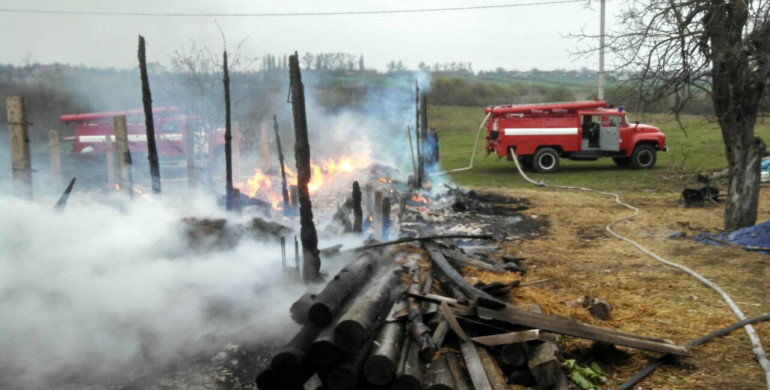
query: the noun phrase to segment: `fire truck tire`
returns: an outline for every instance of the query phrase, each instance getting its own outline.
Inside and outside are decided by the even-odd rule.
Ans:
[[[559,153],[553,148],[545,147],[538,150],[533,156],[532,167],[534,171],[541,173],[552,173],[557,171],[559,167]]]
[[[631,162],[634,168],[639,169],[649,169],[653,168],[656,162],[656,151],[654,147],[648,144],[642,144],[635,147],[631,157]]]
[[[621,167],[625,167],[630,166],[632,161],[631,158],[627,157],[613,157],[613,160],[616,165]]]

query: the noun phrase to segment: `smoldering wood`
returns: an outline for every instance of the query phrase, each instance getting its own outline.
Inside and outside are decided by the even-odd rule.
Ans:
[[[354,217],[353,224],[353,232],[360,233],[362,232],[363,213],[362,208],[362,195],[360,187],[358,181],[354,181],[352,187],[353,213]]]
[[[532,329],[528,330],[505,333],[487,336],[474,337],[472,340],[477,343],[488,346],[493,346],[530,341],[539,339],[540,335],[540,330],[536,329]]]
[[[420,97],[420,103],[419,107],[420,111],[420,123],[419,142],[420,158],[418,167],[421,186],[426,179],[425,164],[428,157],[428,151],[426,150],[427,130],[427,94],[423,91]]]
[[[427,242],[423,244],[429,254],[431,259],[441,273],[445,276],[455,285],[469,298],[478,306],[494,309],[501,309],[505,307],[504,303],[479,289],[474,287],[467,282],[448,262],[437,245],[431,242]]]
[[[369,253],[364,253],[353,262],[341,270],[324,288],[317,296],[314,302],[308,310],[308,317],[309,321],[319,327],[324,327],[330,324],[338,312],[344,301],[353,294],[371,278],[380,260]]]
[[[409,141],[411,156],[411,160],[413,168],[413,178],[416,177],[417,171],[417,165],[415,159],[415,153],[413,144],[412,139],[411,126],[407,126],[407,136]]]
[[[14,185],[14,192],[17,197],[30,200],[33,198],[32,183],[32,171],[31,164],[30,143],[28,131],[28,121],[26,113],[26,101],[24,97],[18,96],[9,96],[6,101],[7,107],[7,115],[11,153],[11,160],[12,174]]]
[[[298,53],[289,57],[291,98],[295,132],[295,153],[298,181],[298,189],[300,212],[301,237],[303,256],[303,281],[312,282],[320,279],[320,268],[321,264],[318,246],[318,238],[313,218],[312,206],[308,186],[311,177],[310,156],[310,148],[308,136],[304,91],[299,64]]]
[[[515,367],[519,367],[524,365],[528,362],[530,354],[529,345],[525,342],[513,342],[503,346],[500,351],[500,357],[502,362],[508,366]]]
[[[61,184],[61,170],[60,147],[59,132],[51,130],[53,131],[49,131],[50,164],[51,176],[51,186],[56,189],[60,188]]]
[[[421,390],[425,371],[425,367],[420,358],[419,353],[419,345],[407,334],[404,338],[402,350],[397,371],[396,372],[396,377],[391,386],[391,389],[398,390]]]
[[[285,170],[284,159],[280,138],[279,127],[276,115],[273,115],[274,130],[276,138],[276,145],[278,153],[280,168],[281,172],[282,184],[281,191],[282,189],[283,207],[284,215],[288,214],[290,210],[290,202],[286,176]]]
[[[159,164],[155,134],[152,106],[152,99],[146,63],[145,44],[145,40],[143,36],[139,35],[138,54],[142,94],[143,108],[145,119],[147,142],[147,154],[149,163],[153,194],[159,194],[161,191],[161,184]]]
[[[348,356],[340,363],[331,368],[327,377],[327,384],[330,390],[352,390],[356,389],[362,374],[363,366],[368,356],[373,345],[373,338],[368,340],[356,354]]]
[[[435,356],[437,349],[432,337],[430,328],[424,324],[419,300],[409,296],[409,331],[419,350],[419,355],[423,362],[430,362]],[[410,273],[412,276],[412,280],[408,288],[409,293],[413,295],[419,295],[420,289],[420,266],[415,260],[410,267]]]
[[[491,264],[485,262],[466,254],[454,249],[446,248],[441,248],[441,251],[444,256],[450,259],[454,262],[460,267],[465,266],[470,266],[485,270],[487,270],[495,272],[499,272],[503,270],[499,265]]]
[[[317,367],[329,367],[338,363],[340,359],[344,356],[344,352],[337,347],[334,342],[334,326],[328,326],[323,330],[311,345],[308,350],[307,355],[312,364]]]
[[[129,197],[133,197],[132,162],[128,139],[126,117],[124,116],[116,116],[112,118],[116,136],[117,162],[118,184],[121,190],[127,191]]]
[[[468,340],[467,336],[458,322],[454,314],[446,302],[442,301],[440,305],[442,315],[459,340],[464,341]]]
[[[453,390],[455,385],[455,381],[451,371],[449,368],[446,356],[448,354],[443,353],[431,362],[426,372],[423,385],[425,390]]]
[[[336,323],[334,336],[336,345],[342,350],[348,353],[352,353],[360,349],[365,341],[375,335],[374,331],[378,316],[381,321],[395,299],[394,292],[400,290],[397,288],[401,277],[401,272],[397,272],[394,266],[390,265],[385,267],[371,284],[353,300],[349,308]]]
[[[76,181],[76,177],[73,177],[64,191],[58,200],[54,208],[59,211],[63,211],[65,209],[68,199]]]
[[[484,346],[476,346],[476,351],[483,367],[486,375],[493,390],[509,390],[508,385],[499,365],[495,359]]]
[[[226,200],[226,208],[229,212],[233,207],[233,184],[232,179],[233,175],[232,164],[232,139],[231,116],[230,87],[228,60],[227,50],[223,50],[223,80],[225,107],[225,132],[224,136],[225,142],[226,180],[226,192],[225,196]]]
[[[404,324],[400,321],[383,324],[374,342],[371,353],[364,366],[364,374],[367,380],[372,384],[382,386],[387,384],[395,377],[396,371],[398,365],[405,333],[404,328]]]
[[[421,170],[422,162],[420,132],[420,127],[421,123],[420,116],[421,111],[420,108],[420,89],[417,80],[415,80],[415,138],[417,161],[417,168],[415,174],[414,180],[414,184],[415,188],[422,188],[422,174]]]
[[[308,318],[307,317],[308,310],[315,300],[316,294],[308,292],[306,292],[296,301],[292,304],[290,308],[291,318],[297,323],[301,325],[307,323]],[[284,241],[284,237],[282,237],[282,244]]]
[[[449,351],[445,353],[447,365],[451,373],[454,380],[454,385],[453,389],[458,390],[469,390],[473,387],[470,387],[466,379],[465,372],[463,369],[458,356],[454,351]]]

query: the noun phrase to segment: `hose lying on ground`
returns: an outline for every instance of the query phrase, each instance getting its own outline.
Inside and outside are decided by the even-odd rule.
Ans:
[[[616,203],[633,211],[630,215],[616,219],[605,226],[605,230],[615,237],[628,243],[654,259],[664,264],[678,269],[689,274],[718,293],[739,320],[746,320],[745,316],[735,303],[720,287],[693,270],[681,265],[665,259],[650,251],[635,241],[621,235],[613,231],[611,227],[617,223],[631,219],[639,214],[639,209],[621,201],[619,195],[615,193],[601,191],[584,187],[572,186],[549,186],[553,188],[579,190],[597,193],[614,197]],[[755,356],[765,374],[767,390],[770,390],[770,362],[768,359],[758,335],[752,325],[746,324],[744,328],[750,339]],[[548,185],[543,181],[535,181],[531,179],[523,172],[515,152],[511,150],[513,160],[521,177],[532,184],[539,187],[547,187]]]

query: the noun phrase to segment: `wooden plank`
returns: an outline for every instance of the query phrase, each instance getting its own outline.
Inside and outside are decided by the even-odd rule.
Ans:
[[[597,327],[581,323],[573,319],[527,311],[509,304],[502,310],[491,310],[480,307],[476,308],[480,317],[494,319],[511,323],[540,329],[552,332],[640,349],[657,352],[668,353],[680,356],[688,356],[690,352],[687,348],[675,345],[669,340],[660,339],[628,333],[606,328]]]
[[[460,345],[473,386],[477,390],[492,390],[492,387],[490,383],[486,372],[473,342],[469,340],[464,340]]]
[[[493,309],[501,309],[505,307],[505,303],[473,286],[468,283],[449,263],[442,253],[438,245],[432,242],[425,242],[424,247],[428,252],[433,262],[442,273],[454,284],[461,290],[463,294],[476,303],[477,306]]]
[[[126,116],[113,116],[113,122],[116,135],[117,161],[117,182],[121,190],[126,192],[131,198],[133,195],[133,184],[131,167],[132,161],[129,146],[127,127]]]
[[[458,337],[461,341],[468,342],[468,337],[460,326],[454,314],[446,302],[441,302],[440,307],[443,315],[450,327]]]
[[[488,379],[493,390],[508,390],[508,384],[497,362],[491,354],[482,346],[478,346],[476,350],[486,373]]]
[[[486,336],[477,337],[471,338],[474,342],[488,346],[502,345],[535,340],[539,339],[540,331],[538,328],[529,330]]]

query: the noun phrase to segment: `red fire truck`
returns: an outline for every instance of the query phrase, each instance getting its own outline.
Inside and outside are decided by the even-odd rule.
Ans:
[[[549,173],[558,171],[560,157],[575,160],[596,160],[601,157],[611,157],[618,166],[632,166],[639,169],[649,169],[655,167],[657,151],[667,151],[665,134],[656,127],[637,123],[630,123],[622,107],[615,108],[600,100],[572,102],[486,107],[487,116],[485,126],[487,133],[486,151],[512,160],[512,150],[525,165],[537,172]]]
[[[214,163],[224,159],[224,129],[218,129],[208,133],[204,131],[205,123],[202,118],[179,114],[179,107],[161,107],[153,109],[153,117],[155,124],[156,143],[161,164],[178,164],[182,162],[187,152],[186,137],[194,134],[198,139],[192,143],[198,152],[206,155],[210,154]],[[126,115],[129,144],[129,150],[133,153],[147,154],[146,128],[143,109],[134,110],[105,112],[68,115],[61,115],[60,121],[67,124],[75,123],[75,135],[64,139],[74,140],[72,153],[80,156],[101,155],[105,153],[106,136],[110,136],[114,146],[115,138],[115,132],[112,117]],[[240,133],[234,136],[240,138]]]

